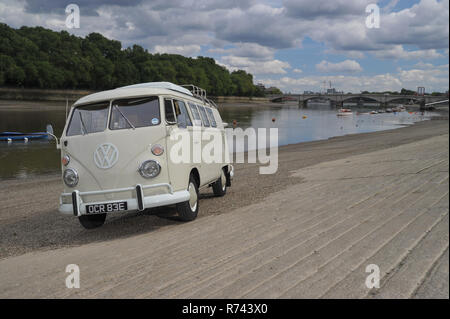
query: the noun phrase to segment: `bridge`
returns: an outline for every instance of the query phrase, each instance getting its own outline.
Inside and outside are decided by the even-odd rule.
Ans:
[[[444,96],[434,96],[426,95],[422,96],[412,95],[377,94],[362,94],[364,93],[356,94],[296,94],[274,95],[269,97],[272,102],[293,101],[298,101],[300,107],[306,106],[308,101],[313,100],[322,99],[329,100],[335,107],[342,107],[344,102],[357,102],[359,106],[366,102],[375,102],[379,103],[381,107],[386,107],[391,103],[406,101],[410,103],[418,104],[425,107],[428,104],[437,104],[440,102],[446,102],[442,100],[448,101],[448,97]]]

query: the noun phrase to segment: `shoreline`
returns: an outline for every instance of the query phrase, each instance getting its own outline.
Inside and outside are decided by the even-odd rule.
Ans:
[[[20,296],[30,298],[165,298],[439,298],[448,299],[448,235],[449,231],[448,188],[448,120],[415,127],[358,137],[359,145],[352,136],[309,147],[302,146],[281,152],[280,174],[269,176],[256,176],[258,184],[253,183],[255,165],[239,165],[233,185],[224,197],[213,197],[211,191],[201,192],[199,219],[189,223],[181,223],[168,214],[170,209],[165,207],[166,218],[159,218],[148,212],[123,214],[109,217],[102,228],[89,231],[81,229],[74,218],[57,216],[51,209],[31,216],[17,216],[17,208],[28,205],[28,211],[39,208],[33,201],[16,204],[15,216],[0,223],[0,252],[4,249],[5,232],[14,231],[10,246],[34,244],[25,251],[0,258],[0,267],[6,270],[0,276],[0,295],[7,298]],[[82,283],[79,289],[68,290],[63,284],[65,266],[72,263],[78,265],[82,271]],[[381,288],[373,290],[365,288],[368,263],[380,268]],[[35,241],[23,243],[23,237]],[[17,229],[18,223],[28,227]]]
[[[101,91],[87,90],[74,90],[44,89],[22,88],[10,88],[0,87],[0,101],[34,102],[57,103],[65,103],[66,99],[71,105],[77,100],[87,95]],[[211,96],[210,98],[218,103],[247,103],[251,104],[264,103],[270,103],[270,99],[266,97],[240,96]]]
[[[416,126],[420,123],[432,121],[449,121],[448,112],[444,111],[434,111],[440,114],[440,116],[435,116],[429,119],[417,122],[410,124],[396,124],[399,126],[397,128],[368,132],[352,133],[341,135],[333,136],[328,138],[310,141],[301,142],[281,145],[277,148],[279,153],[284,151],[285,149],[294,148],[311,145],[315,145],[318,143],[322,143],[330,141],[341,138],[357,138],[358,136],[362,136],[370,134],[401,130],[410,127]],[[41,178],[46,179],[51,178],[60,178],[61,170],[56,170],[58,171],[33,175],[29,175],[23,178],[17,177],[0,178],[0,182],[15,181],[15,180],[20,181],[36,179],[40,179]],[[232,153],[231,158],[235,157],[237,153]],[[246,150],[244,153],[245,159],[248,152]],[[239,163],[231,163],[235,165]],[[1,110],[1,104],[0,106],[0,112]]]
[[[64,216],[57,211],[62,185],[60,176],[48,174],[23,180],[17,179],[3,180],[0,184],[0,200],[3,204],[0,213],[0,259],[36,251],[78,246],[90,243],[128,237],[153,231],[163,231],[172,227],[178,227],[180,223],[171,217],[175,212],[173,208],[160,208],[138,213],[115,214],[108,216],[105,226],[93,232],[83,230],[76,219],[69,216]],[[271,175],[259,175],[259,164],[235,164],[235,179],[226,196],[218,198],[211,196],[211,189],[206,189],[201,192],[199,220],[208,216],[225,214],[235,209],[248,206],[263,200],[272,193],[281,191],[293,185],[302,183],[302,179],[291,175],[292,171],[321,163],[386,149],[449,133],[448,120],[434,120],[419,122],[409,126],[396,129],[334,137],[326,140],[314,141],[281,146],[278,155],[278,172]],[[169,218],[160,218],[155,215],[169,216]]]

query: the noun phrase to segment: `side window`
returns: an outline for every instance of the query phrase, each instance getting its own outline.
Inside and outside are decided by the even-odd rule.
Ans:
[[[209,108],[206,108],[206,111],[208,116],[211,123],[212,128],[213,127],[217,127],[217,125],[216,121],[214,117],[213,111]]]
[[[205,108],[202,106],[198,105],[198,109],[199,109],[203,124],[205,127],[209,127],[210,125],[210,123],[206,114]]]
[[[196,105],[191,103],[189,103],[189,106],[191,110],[191,112],[193,116],[194,124],[197,126],[201,126],[201,120],[199,112]]]
[[[166,99],[164,100],[165,104],[165,117],[167,122],[172,123],[176,122],[176,119],[173,106],[172,104],[172,100],[170,99]]]
[[[192,123],[188,112],[187,111],[185,104],[183,101],[175,100],[173,101],[176,115],[183,114],[186,116],[186,122],[187,126],[192,126]]]

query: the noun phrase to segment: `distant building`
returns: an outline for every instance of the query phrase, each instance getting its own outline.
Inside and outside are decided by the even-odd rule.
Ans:
[[[329,94],[336,94],[337,93],[335,88],[328,88],[326,93]]]
[[[265,87],[264,84],[260,83],[259,83],[256,85],[260,90],[265,91]]]
[[[282,94],[282,92],[276,87],[270,87],[266,88],[263,83],[259,83],[255,86],[260,90],[266,94]]]

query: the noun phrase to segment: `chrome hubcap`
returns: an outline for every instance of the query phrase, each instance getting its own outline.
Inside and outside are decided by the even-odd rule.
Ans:
[[[221,182],[222,190],[225,191],[226,187],[226,177],[223,170],[222,169],[221,178]]]
[[[189,203],[190,207],[193,212],[196,210],[197,206],[197,204],[198,196],[196,191],[195,186],[191,181],[188,188],[188,191],[190,195]]]

